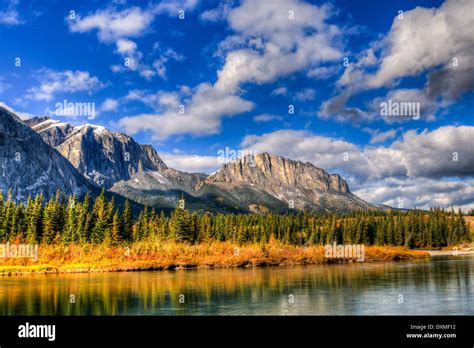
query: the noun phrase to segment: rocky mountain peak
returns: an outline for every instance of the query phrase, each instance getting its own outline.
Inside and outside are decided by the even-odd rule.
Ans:
[[[167,170],[166,166],[152,146],[135,143],[134,139],[123,133],[113,132],[102,126],[87,124],[80,126],[74,126],[67,123],[47,118],[33,118],[26,123],[41,136],[45,142],[56,148],[80,173],[101,187],[110,188],[116,183],[122,180],[128,180],[134,174],[140,170],[160,171]]]
[[[33,196],[38,193],[43,193],[47,198],[55,194],[58,189],[65,194],[75,194],[80,196],[92,190],[93,186],[81,175],[76,171],[70,163],[14,114],[1,106],[0,109],[0,190],[5,192],[12,189],[15,200],[25,200],[29,194]]]
[[[262,187],[272,187],[275,189],[278,187],[296,187],[304,189],[327,191],[331,190],[348,194],[349,190],[347,183],[337,174],[329,174],[324,170],[315,166],[308,162],[305,163],[266,153],[262,153],[257,155],[247,155],[223,165],[221,169],[207,178],[207,182],[212,183],[217,183],[222,182],[233,184],[246,183],[256,185]]]

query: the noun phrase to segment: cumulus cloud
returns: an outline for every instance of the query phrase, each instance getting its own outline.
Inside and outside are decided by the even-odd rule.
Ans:
[[[26,98],[38,101],[51,101],[56,94],[81,92],[84,91],[92,92],[101,89],[106,86],[97,77],[91,76],[89,72],[85,71],[74,71],[70,70],[60,71],[56,71],[46,68],[38,70],[37,74],[38,78],[41,82],[40,86],[35,86],[27,90]]]
[[[335,38],[340,32],[339,27],[325,23],[331,16],[330,8],[326,6],[319,7],[296,0],[283,0],[275,2],[244,1],[241,6],[233,9],[228,16],[229,25],[236,33],[239,42],[248,42],[247,47],[234,49],[233,45],[229,43],[230,52],[227,53],[225,66],[218,72],[218,80],[215,87],[234,93],[244,83],[249,82],[260,84],[272,82],[278,77],[287,75],[301,70],[318,66],[321,62],[339,60],[342,53],[335,43]]]
[[[432,131],[425,130],[421,132],[410,130],[404,133],[400,140],[396,140],[387,146],[366,146],[362,148],[346,141],[327,137],[317,136],[305,131],[284,130],[260,135],[250,135],[245,137],[241,145],[244,149],[251,149],[260,152],[270,152],[303,161],[309,161],[320,167],[333,170],[342,170],[360,182],[388,177],[411,178],[423,177],[432,178],[458,177],[463,178],[474,176],[474,153],[471,148],[474,135],[474,127],[464,126],[445,126]]]
[[[214,171],[221,166],[220,158],[216,156],[205,156],[176,153],[160,153],[160,157],[164,160],[167,165],[178,170],[189,172],[210,173]]]
[[[452,206],[455,209],[461,208],[466,211],[474,208],[474,180],[448,181],[441,181],[423,178],[417,178],[409,180],[403,180],[396,178],[387,178],[369,183],[365,183],[353,192],[364,200],[374,203],[384,204],[394,207],[428,209],[432,207],[441,207],[448,208]]]
[[[154,18],[155,13],[152,11],[143,10],[137,6],[120,11],[110,8],[97,11],[84,17],[78,14],[75,19],[68,19],[69,28],[71,32],[83,33],[95,30],[100,41],[109,43],[121,38],[134,37],[142,36],[148,30],[150,25]]]
[[[244,150],[253,150],[259,152],[268,152],[305,162],[310,162],[319,167],[343,174],[354,192],[370,202],[397,206],[399,198],[405,201],[405,208],[437,206],[462,206],[464,210],[474,205],[474,188],[472,179],[474,175],[474,153],[472,149],[472,140],[474,136],[474,127],[462,126],[445,126],[432,131],[425,130],[420,132],[410,130],[404,133],[400,140],[396,140],[387,146],[380,146],[369,145],[361,147],[344,140],[314,135],[306,131],[282,130],[261,135],[249,135],[244,138],[241,145]],[[376,136],[388,136],[380,132],[372,132]]]
[[[322,168],[330,170],[343,170],[348,173],[356,173],[360,175],[367,171],[368,161],[363,156],[358,146],[349,142],[339,139],[315,135],[307,131],[287,130],[279,130],[279,131],[268,133],[261,135],[248,135],[242,140],[241,147],[245,150],[252,150],[259,153],[264,152],[268,152],[304,162],[310,162]]]
[[[450,105],[464,94],[474,90],[474,57],[472,50],[474,43],[474,22],[471,17],[472,9],[472,0],[447,0],[438,8],[427,8],[419,7],[403,13],[403,18],[396,17],[388,34],[379,41],[372,44],[377,53],[372,48],[363,52],[357,61],[349,65],[337,83],[342,90],[338,95],[327,101],[321,107],[319,116],[323,118],[335,117],[338,121],[350,120],[354,121],[373,120],[377,115],[373,107],[367,111],[348,107],[347,102],[351,96],[367,90],[395,86],[403,77],[418,76],[427,71],[427,78],[424,87],[420,89],[408,89],[392,90],[382,99],[387,100],[396,96],[402,99],[411,99],[422,104],[424,118],[430,120],[434,119],[437,111]],[[367,68],[372,66],[379,60],[379,68],[374,72]],[[389,123],[394,119],[384,119]]]
[[[376,73],[368,78],[367,83],[370,87],[381,87],[400,77],[415,75],[427,69],[441,65],[451,65],[453,58],[466,59],[472,60],[472,48],[474,44],[474,24],[472,17],[473,4],[471,0],[448,0],[438,8],[428,8],[418,7],[403,14],[403,20],[396,17],[386,40],[388,44],[387,53],[380,62],[380,67]]]
[[[193,95],[187,103],[180,104],[177,108],[175,102],[179,96],[171,94],[166,95],[166,102],[170,103],[164,107],[165,111],[160,114],[146,114],[122,118],[118,124],[125,129],[125,131],[133,135],[141,131],[150,131],[154,140],[162,140],[178,134],[206,135],[215,134],[220,131],[222,117],[230,117],[240,113],[250,111],[253,107],[253,103],[242,99],[238,96],[229,94],[222,93],[209,84],[203,83],[193,90]],[[158,107],[163,107],[163,94],[160,94],[157,101],[150,100],[150,102],[156,102]]]
[[[117,109],[120,106],[119,101],[116,100],[111,98],[108,98],[101,104],[100,111],[106,112],[109,111],[113,111]]]
[[[121,54],[129,54],[135,52],[137,48],[137,44],[133,41],[128,39],[125,39],[121,38],[116,41],[117,51]]]
[[[253,108],[253,103],[240,97],[242,85],[246,83],[262,84],[271,82],[280,77],[305,69],[313,68],[322,62],[337,60],[341,57],[341,53],[335,42],[335,38],[339,33],[339,27],[325,23],[331,15],[329,6],[319,7],[296,0],[283,0],[276,2],[243,1],[240,6],[232,9],[228,15],[229,26],[236,33],[225,40],[225,45],[220,45],[220,49],[225,56],[225,64],[217,73],[217,81],[213,84],[203,83],[193,89],[194,94],[185,105],[186,113],[179,114],[174,106],[158,114],[132,116],[124,118],[118,123],[130,132],[151,131],[155,139],[163,139],[175,134],[209,135],[219,133],[222,118],[249,111]]]

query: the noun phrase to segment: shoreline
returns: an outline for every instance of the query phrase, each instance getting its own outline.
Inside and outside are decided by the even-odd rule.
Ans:
[[[444,256],[457,256],[474,255],[474,250],[457,250],[455,255],[454,250],[422,250],[429,253],[431,257]]]
[[[160,245],[161,249],[152,252],[141,250],[142,245],[135,246],[136,250],[132,250],[130,255],[124,256],[122,248],[110,248],[106,249],[90,246],[90,248],[78,247],[80,251],[66,247],[59,250],[51,246],[40,246],[40,251],[44,254],[37,263],[25,260],[8,263],[0,263],[0,276],[51,274],[91,273],[145,271],[182,270],[210,269],[219,268],[243,268],[325,264],[359,263],[354,259],[336,259],[326,258],[323,246],[300,247],[289,245],[251,245],[238,247],[229,243],[223,242],[206,245],[184,245],[168,244]],[[365,258],[363,262],[379,262],[409,260],[426,260],[431,258],[430,252],[423,250],[411,250],[404,247],[374,246],[365,246]]]

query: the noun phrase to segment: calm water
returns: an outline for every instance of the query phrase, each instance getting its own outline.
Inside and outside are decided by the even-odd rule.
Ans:
[[[435,315],[474,314],[474,256],[469,256],[434,257],[431,261],[419,261],[367,264],[323,265],[245,269],[111,273],[0,277],[0,315],[216,315],[367,315],[371,314],[402,315]],[[75,294],[75,304],[70,303],[71,294]],[[404,296],[403,303],[399,303],[400,295]]]

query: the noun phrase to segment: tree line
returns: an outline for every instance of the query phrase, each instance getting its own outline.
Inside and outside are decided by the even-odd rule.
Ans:
[[[266,243],[273,239],[286,243],[296,245],[352,244],[407,246],[411,248],[441,247],[471,241],[470,229],[461,210],[433,208],[428,211],[412,210],[406,212],[396,211],[356,211],[346,215],[312,213],[306,212],[298,213],[255,215],[257,214],[230,214],[192,213],[178,207],[168,216],[161,212],[145,207],[134,219],[128,199],[122,209],[117,208],[113,199],[108,201],[105,197],[104,190],[93,202],[87,194],[82,201],[73,195],[65,197],[59,192],[46,202],[41,194],[28,198],[26,203],[15,203],[10,190],[5,201],[0,191],[0,242],[18,242],[51,244],[56,243],[84,243],[117,245],[121,243],[150,240],[195,243],[215,241],[230,241],[237,244],[254,243]]]

